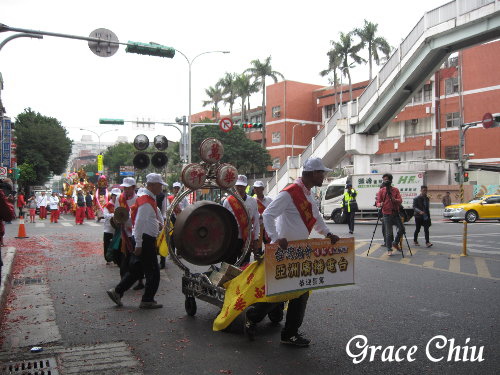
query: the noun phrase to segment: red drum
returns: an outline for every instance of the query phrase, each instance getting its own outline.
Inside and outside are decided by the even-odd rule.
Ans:
[[[194,163],[189,164],[182,170],[181,179],[185,186],[190,189],[195,190],[201,188],[205,183],[207,175],[207,171],[200,164]]]
[[[214,138],[208,138],[203,140],[200,146],[200,156],[202,160],[208,163],[215,163],[221,160],[223,156],[224,152],[224,148],[222,144],[218,139]]]
[[[237,168],[230,164],[225,163],[220,165],[217,169],[216,174],[216,182],[221,188],[228,189],[234,186],[236,182],[238,174]]]

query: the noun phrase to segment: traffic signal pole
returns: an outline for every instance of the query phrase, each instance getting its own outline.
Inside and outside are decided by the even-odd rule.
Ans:
[[[471,122],[472,123],[461,124],[459,127],[459,133],[458,166],[459,174],[460,196],[460,202],[464,204],[464,183],[465,163],[466,159],[464,157],[464,153],[465,135],[467,130],[471,127],[481,123],[481,121]]]

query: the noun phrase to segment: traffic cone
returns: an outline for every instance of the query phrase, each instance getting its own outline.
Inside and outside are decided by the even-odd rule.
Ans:
[[[26,236],[26,232],[24,222],[24,218],[22,215],[19,219],[19,223],[18,236],[14,237],[16,238],[20,238],[20,239],[24,238],[28,238],[28,236]]]

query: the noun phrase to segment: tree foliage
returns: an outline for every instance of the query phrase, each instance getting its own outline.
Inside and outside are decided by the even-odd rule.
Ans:
[[[391,47],[385,38],[377,36],[378,24],[375,24],[364,19],[364,24],[363,28],[356,28],[354,32],[361,40],[362,46],[367,48],[368,52],[369,72],[369,79],[371,82],[372,76],[372,60],[378,65],[380,64],[380,57],[379,52],[381,52],[387,59],[391,51]]]
[[[24,187],[23,191],[28,191],[27,187],[30,185],[35,183],[37,176],[35,171],[32,165],[26,162],[25,162],[17,167],[20,169],[20,177],[18,181],[19,185]]]
[[[201,159],[198,151],[201,143],[204,139],[213,137],[219,139],[222,143],[224,147],[224,155],[221,162],[229,163],[235,166],[238,170],[240,174],[265,172],[267,166],[271,165],[271,160],[268,152],[262,148],[259,144],[247,138],[244,131],[239,127],[234,127],[229,133],[222,132],[218,126],[205,126],[192,129],[192,148],[193,152],[192,157],[193,162],[199,162]]]
[[[26,108],[24,112],[18,115],[15,122],[15,132],[17,139],[17,156],[19,164],[28,163],[32,168],[36,174],[36,179],[29,182],[39,184],[43,184],[47,181],[50,174],[60,174],[64,172],[71,152],[72,145],[72,141],[68,138],[66,130],[56,118],[44,116],[37,112],[35,112],[30,108]]]

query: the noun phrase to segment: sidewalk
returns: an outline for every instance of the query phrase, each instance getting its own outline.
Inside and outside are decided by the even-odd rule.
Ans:
[[[14,263],[16,252],[16,247],[7,247],[2,247],[1,255],[3,263],[1,279],[0,284],[0,311],[5,311],[5,306],[10,289],[12,278],[12,268]]]

